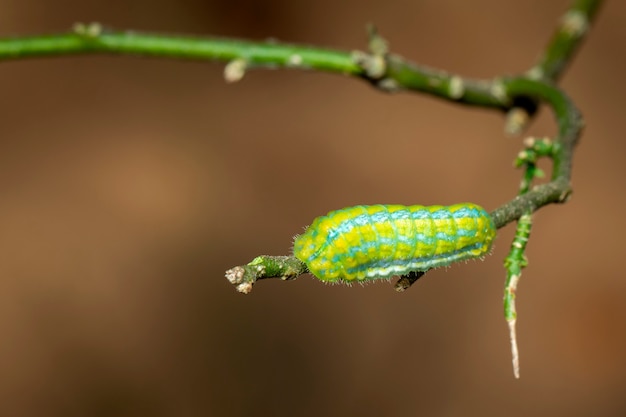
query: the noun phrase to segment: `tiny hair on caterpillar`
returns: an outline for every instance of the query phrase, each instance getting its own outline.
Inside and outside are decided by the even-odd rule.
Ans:
[[[484,208],[472,203],[462,203],[448,206],[361,205],[337,210],[316,218],[303,234],[296,237],[293,251],[296,258],[303,262],[314,276],[325,282],[360,282],[406,275],[412,272],[424,272],[434,268],[445,266],[457,261],[480,258],[489,253],[497,232],[493,221]]]

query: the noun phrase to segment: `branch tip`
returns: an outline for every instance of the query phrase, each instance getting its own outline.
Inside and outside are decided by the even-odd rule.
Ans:
[[[516,319],[512,319],[507,321],[509,329],[510,336],[510,340],[512,356],[512,363],[514,375],[516,379],[520,379],[520,370],[519,353],[516,332]]]
[[[243,267],[239,266],[237,266],[233,268],[226,271],[225,276],[230,283],[234,285],[240,284],[243,280],[243,276],[245,271]]]
[[[242,283],[236,286],[236,291],[243,294],[248,294],[252,291],[253,283]]]
[[[308,272],[306,265],[293,256],[274,256],[262,255],[255,258],[246,265],[236,266],[226,271],[225,276],[230,283],[236,286],[236,291],[246,294],[250,292],[255,282],[262,279],[274,278],[278,278],[282,280],[292,280],[296,278],[300,275]]]

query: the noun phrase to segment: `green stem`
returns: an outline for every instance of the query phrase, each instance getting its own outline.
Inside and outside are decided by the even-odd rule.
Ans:
[[[363,70],[353,61],[350,53],[328,49],[271,42],[254,42],[213,37],[202,38],[186,36],[172,36],[124,31],[94,30],[91,32],[77,31],[69,33],[40,36],[8,38],[0,39],[0,60],[20,59],[30,57],[75,55],[82,54],[126,54],[153,57],[198,60],[210,60],[229,61],[237,59],[245,59],[250,66],[271,67],[294,67],[335,72],[359,76]]]
[[[527,266],[528,262],[524,252],[530,236],[532,224],[532,211],[527,211],[518,219],[515,235],[508,255],[504,263],[507,273],[504,294],[504,314],[509,328],[513,367],[515,377],[519,379],[519,351],[517,341],[516,325],[517,315],[515,299],[518,284],[521,277],[523,268]],[[520,195],[527,194],[535,178],[543,176],[543,172],[537,166],[538,159],[544,157],[554,158],[558,151],[559,146],[547,138],[540,139],[528,138],[524,141],[525,149],[519,153],[515,163],[516,167],[525,167],[519,191]]]
[[[566,13],[562,18],[542,56],[540,58],[535,66],[529,71],[529,75],[549,81],[557,81],[562,75],[564,70],[581,44],[601,4],[600,0],[576,0]]]
[[[509,253],[505,261],[505,267],[507,271],[507,277],[505,282],[504,305],[505,318],[509,327],[511,348],[512,352],[512,360],[515,378],[519,378],[519,352],[517,343],[516,326],[517,315],[515,301],[517,286],[521,277],[522,269],[528,264],[524,253],[530,234],[532,223],[532,217],[530,213],[526,213],[519,218],[515,236]]]

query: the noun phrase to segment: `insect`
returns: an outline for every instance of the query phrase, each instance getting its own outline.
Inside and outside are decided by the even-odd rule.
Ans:
[[[448,265],[452,262],[481,257],[489,252],[497,231],[490,216],[482,207],[472,203],[462,203],[449,206],[419,206],[386,205],[356,206],[334,211],[315,219],[302,235],[296,237],[294,244],[294,256],[307,265],[310,272],[322,281],[333,282],[349,282],[379,279],[421,271]]]

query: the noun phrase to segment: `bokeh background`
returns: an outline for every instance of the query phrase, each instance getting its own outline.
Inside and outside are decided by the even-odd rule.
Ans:
[[[588,125],[575,157],[574,196],[567,205],[546,207],[537,213],[518,299],[522,379],[513,379],[507,328],[502,316],[503,260],[513,232],[511,225],[500,232],[492,255],[483,262],[471,262],[432,272],[402,295],[386,283],[347,287],[325,285],[306,275],[293,282],[259,282],[249,296],[238,294],[224,278],[224,271],[262,254],[289,254],[293,236],[318,215],[349,205],[378,203],[443,204],[472,201],[493,209],[516,194],[520,173],[511,167],[522,141],[504,137],[502,114],[412,94],[386,95],[359,81],[335,75],[292,71],[253,71],[234,86],[224,83],[221,64],[110,56],[69,57],[2,62],[0,70],[0,416],[489,416],[626,416],[626,286],[623,249],[626,163],[623,118],[626,29],[626,3],[608,1],[562,84],[583,111]],[[350,1],[121,1],[4,1],[0,1],[0,36],[64,31],[75,22],[98,21],[116,28],[262,39],[269,38],[348,49],[365,48],[365,23],[374,21],[395,51],[421,63],[477,78],[525,71],[535,60],[570,1],[424,0]],[[528,132],[536,136],[556,133],[550,114],[544,110]]]

